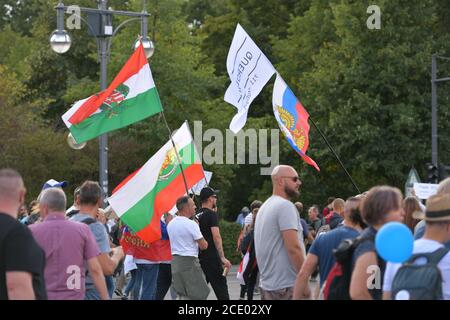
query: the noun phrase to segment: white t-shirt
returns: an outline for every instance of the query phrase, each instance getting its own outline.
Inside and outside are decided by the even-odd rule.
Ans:
[[[443,291],[443,296],[445,300],[450,300],[450,251],[442,258],[438,265],[442,275],[443,281],[442,287]],[[422,238],[415,241],[413,250],[413,254],[420,253],[432,252],[444,246],[444,245],[436,241]],[[383,287],[383,291],[391,292],[392,282],[396,273],[402,264],[400,263],[394,263],[388,262],[386,268],[384,278]],[[420,260],[417,262],[420,263]]]
[[[244,222],[244,226],[247,225],[251,225],[252,223],[253,218],[253,214],[251,213],[249,213],[245,218]]]
[[[172,255],[191,256],[198,257],[198,253],[199,249],[197,241],[203,238],[198,224],[184,216],[177,216],[172,220],[171,220],[167,227],[168,232],[170,241]]]

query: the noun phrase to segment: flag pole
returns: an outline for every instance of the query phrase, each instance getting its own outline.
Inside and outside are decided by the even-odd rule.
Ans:
[[[169,132],[169,137],[171,141],[177,157],[177,160],[179,164],[181,171],[185,187],[187,195],[189,196],[189,193],[187,181],[186,179],[182,165],[181,159],[180,159],[178,151],[172,137],[172,132],[168,124],[163,110],[160,112],[162,113],[165,124]]]
[[[347,170],[343,164],[341,160],[331,145],[328,141],[325,136],[322,132],[318,127],[311,117],[308,118],[310,119],[312,124],[322,137],[327,145],[338,161],[340,165],[345,172],[346,174],[349,178],[351,182],[359,194],[361,193],[358,187]]]

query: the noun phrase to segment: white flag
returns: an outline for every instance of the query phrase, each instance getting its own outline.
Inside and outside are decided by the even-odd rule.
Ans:
[[[274,67],[261,50],[257,46],[241,26],[238,23],[230,48],[227,58],[227,69],[231,82],[225,94],[224,100],[238,108],[238,112],[233,118],[230,124],[230,130],[236,133],[243,128],[246,122],[249,106],[275,72]]]
[[[205,187],[207,183],[209,184],[212,177],[212,172],[206,171],[204,171],[206,182],[205,179],[200,180],[196,185],[191,188],[191,192],[192,190],[195,194],[195,195],[199,196],[202,189]]]

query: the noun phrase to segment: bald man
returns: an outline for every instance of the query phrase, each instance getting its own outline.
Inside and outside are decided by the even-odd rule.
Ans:
[[[256,218],[254,237],[255,241],[256,257],[260,273],[260,280],[261,296],[262,300],[290,300],[293,296],[293,289],[297,274],[301,267],[304,260],[304,256],[299,239],[299,232],[302,232],[298,213],[296,207],[289,199],[299,197],[299,189],[301,182],[295,169],[290,166],[285,165],[281,165],[274,168],[271,176],[273,187],[273,193],[271,197],[265,201],[260,209]]]
[[[17,215],[20,207],[24,202],[26,191],[22,178],[17,171],[10,169],[1,169],[0,172],[0,300],[40,300],[47,299],[47,296],[44,279],[45,256],[43,251],[35,241],[29,229],[17,221]]]

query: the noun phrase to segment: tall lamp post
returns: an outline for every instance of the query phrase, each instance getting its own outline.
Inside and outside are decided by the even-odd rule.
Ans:
[[[134,45],[135,49],[139,45],[139,39],[142,42],[147,58],[150,58],[154,52],[154,47],[153,42],[147,37],[148,27],[147,20],[149,16],[146,10],[146,1],[143,0],[143,12],[116,11],[108,9],[107,4],[108,0],[97,0],[98,8],[92,8],[76,7],[79,12],[87,13],[87,20],[80,16],[76,17],[87,24],[89,35],[96,38],[98,47],[98,53],[100,65],[100,86],[101,92],[107,88],[107,64],[110,52],[111,39],[116,35],[120,28],[129,22],[139,20],[141,21],[141,38],[136,40]],[[64,28],[64,15],[68,9],[72,10],[75,6],[65,6],[60,0],[55,8],[57,12],[57,29],[50,35],[50,44],[53,51],[60,54],[67,52],[71,46],[71,37]],[[108,195],[108,143],[107,134],[104,134],[99,137],[99,181],[105,195]],[[112,17],[116,15],[131,17],[122,23],[113,31]]]

